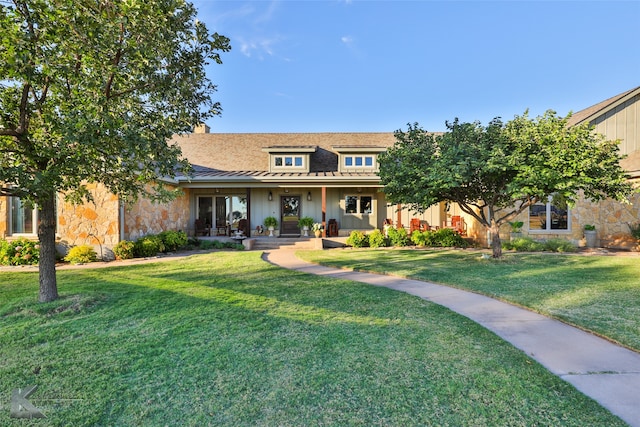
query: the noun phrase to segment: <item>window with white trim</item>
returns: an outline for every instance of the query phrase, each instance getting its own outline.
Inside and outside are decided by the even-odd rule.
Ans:
[[[570,231],[570,210],[566,201],[559,197],[555,196],[550,196],[546,203],[540,202],[529,207],[529,229],[531,232],[556,231]]]
[[[373,197],[369,196],[347,195],[345,198],[345,214],[373,214]]]
[[[10,197],[10,230],[11,234],[37,234],[37,229],[39,214],[38,209],[26,206],[19,197]]]
[[[343,164],[345,168],[374,168],[374,164],[375,164],[373,155],[343,155],[344,162]]]
[[[279,168],[283,167],[287,168],[291,167],[292,168],[302,168],[304,165],[304,160],[303,156],[291,155],[284,156],[273,156],[274,162],[274,166]]]

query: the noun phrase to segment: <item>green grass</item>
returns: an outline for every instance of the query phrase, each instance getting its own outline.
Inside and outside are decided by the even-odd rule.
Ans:
[[[477,251],[434,250],[344,250],[301,252],[299,256],[308,260],[332,266],[399,275],[467,289],[521,305],[605,336],[636,350],[640,350],[640,258],[636,256],[595,256],[536,254],[506,254],[502,260],[483,259]]]
[[[392,290],[280,269],[262,261],[259,253],[218,252],[173,262],[95,269],[66,270],[58,272],[60,300],[45,304],[37,304],[37,273],[0,272],[0,407],[0,426],[164,425],[297,426],[329,425],[352,426],[469,426],[504,425],[623,426],[620,420],[499,338],[467,319],[422,299]],[[47,414],[45,422],[9,419],[10,390],[34,384],[40,388],[28,399]]]

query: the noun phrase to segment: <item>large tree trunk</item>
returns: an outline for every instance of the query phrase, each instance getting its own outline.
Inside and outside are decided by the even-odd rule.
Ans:
[[[39,199],[40,217],[40,222],[38,226],[38,236],[40,244],[39,271],[39,302],[45,302],[53,301],[58,298],[57,284],[55,264],[56,260],[55,234],[56,224],[56,216],[55,193],[51,193]]]
[[[502,249],[500,237],[499,233],[500,227],[492,218],[490,230],[491,235],[491,239],[492,257],[495,258],[502,258]]]

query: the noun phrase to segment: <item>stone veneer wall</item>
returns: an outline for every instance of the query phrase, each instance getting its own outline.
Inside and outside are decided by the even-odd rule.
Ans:
[[[597,244],[602,247],[632,250],[638,250],[638,243],[630,235],[629,224],[635,224],[640,222],[640,194],[636,193],[630,198],[631,204],[626,204],[607,199],[597,202],[586,200],[582,197],[578,198],[575,205],[571,209],[571,231],[555,233],[548,232],[534,233],[528,233],[528,215],[527,210],[513,220],[524,222],[523,235],[537,239],[546,240],[554,238],[568,239],[579,246],[585,246],[584,233],[584,226],[588,224],[595,225],[598,239]],[[483,246],[487,245],[486,229],[479,227],[475,221],[472,236]],[[506,223],[500,230],[501,241],[508,241],[510,237],[510,226]]]
[[[57,227],[58,247],[60,252],[66,253],[69,247],[86,244],[94,247],[99,257],[106,259],[113,259],[113,254],[111,250],[118,242],[120,237],[119,214],[119,199],[101,184],[88,184],[87,186],[95,201],[79,205],[75,205],[64,201],[64,197],[60,195],[58,199],[58,223]]]
[[[190,235],[192,227],[189,225],[190,217],[189,190],[185,190],[183,195],[168,203],[155,203],[149,199],[141,198],[132,206],[126,206],[124,212],[124,238],[128,240],[135,240],[145,235],[158,233],[167,230],[184,231]]]

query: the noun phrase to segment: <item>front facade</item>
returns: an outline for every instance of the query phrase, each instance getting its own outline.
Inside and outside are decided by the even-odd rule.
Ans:
[[[420,215],[387,203],[379,181],[377,156],[395,143],[394,133],[317,133],[223,134],[209,133],[207,126],[200,126],[194,133],[173,138],[194,168],[191,176],[179,176],[169,184],[182,189],[183,195],[169,203],[159,205],[143,199],[132,205],[124,205],[101,185],[90,186],[95,201],[79,206],[68,204],[59,196],[57,234],[61,249],[81,244],[93,245],[102,257],[112,257],[110,250],[119,240],[134,240],[142,236],[166,230],[184,230],[190,235],[214,235],[229,236],[241,229],[247,236],[266,235],[264,220],[272,215],[279,222],[274,235],[299,237],[298,218],[309,217],[325,226],[325,235],[348,236],[352,230],[370,231],[388,222],[408,229],[413,219],[437,227],[451,224],[453,218],[462,217],[465,221],[467,235],[483,245],[490,239],[485,228],[461,212],[455,204],[436,204]],[[595,224],[601,246],[632,248],[636,244],[629,236],[628,224],[640,222],[640,196],[636,194],[630,206],[607,200],[595,204],[581,199],[571,208],[554,199],[533,207],[519,217],[524,224],[524,234],[541,239],[560,237],[582,244],[584,224]],[[640,86],[574,114],[569,125],[588,122],[609,139],[621,139],[620,151],[628,157],[621,163],[634,182],[640,182]],[[19,199],[0,197],[0,237],[11,239],[21,237],[36,238],[38,211],[21,205]],[[501,237],[508,239],[509,228],[501,229]]]

